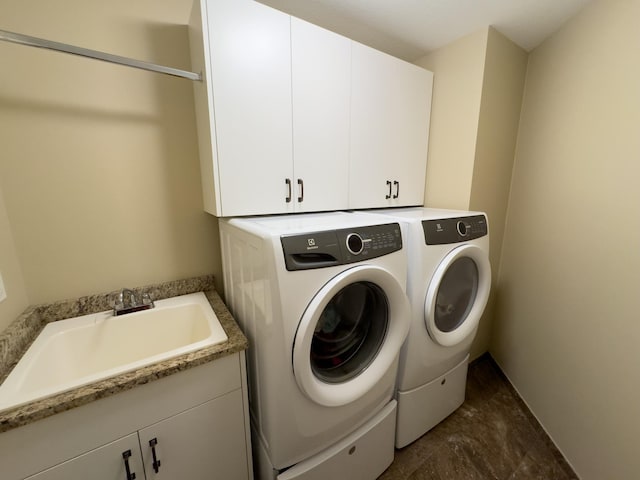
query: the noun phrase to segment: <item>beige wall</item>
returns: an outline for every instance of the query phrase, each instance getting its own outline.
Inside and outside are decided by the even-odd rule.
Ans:
[[[637,436],[640,431],[640,252],[640,188],[640,57],[639,53],[640,0],[602,0],[594,2],[530,55],[499,280],[500,289],[491,352],[583,480],[637,478],[640,471]]]
[[[494,297],[498,293],[496,283],[513,162],[527,61],[527,53],[493,28],[487,28],[456,41],[420,59],[416,63],[434,72],[434,83],[429,152],[426,178],[425,205],[429,207],[485,211],[489,218],[491,240],[490,257],[494,279],[492,293],[472,347],[471,354],[473,359],[488,349],[493,311]]]
[[[216,219],[203,212],[191,81],[33,48],[0,42],[3,75],[0,84],[0,183],[29,303],[48,302],[95,292],[210,273],[222,278]],[[57,2],[0,2],[0,15],[3,29],[185,69],[190,69],[187,26],[192,0],[157,2],[152,0],[103,2],[82,0],[61,0]]]
[[[492,328],[495,298],[501,294],[497,282],[511,179],[528,58],[528,53],[491,27],[488,36],[476,143],[468,210],[485,211],[489,219],[490,233],[490,260],[492,267],[492,292],[472,348],[472,358],[478,356],[488,350]]]
[[[429,207],[467,210],[469,206],[476,146],[488,34],[488,29],[483,29],[439,49],[420,59],[414,63],[434,72],[434,80],[429,145],[425,190],[425,205]]]
[[[7,296],[3,302],[0,302],[0,331],[7,327],[9,323],[25,310],[28,305],[28,300],[20,266],[16,252],[10,225],[6,212],[3,198],[2,191],[0,188],[0,271]]]

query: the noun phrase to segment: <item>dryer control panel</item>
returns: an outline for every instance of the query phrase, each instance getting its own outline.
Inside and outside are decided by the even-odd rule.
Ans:
[[[402,238],[399,223],[388,224],[358,227],[336,230],[312,232],[302,234],[284,235],[280,237],[283,250],[286,269],[290,271],[321,268],[358,262],[382,256],[402,249]]]
[[[422,222],[426,245],[440,245],[445,244],[458,243],[475,239],[485,236],[488,232],[487,218],[483,215],[477,215],[454,218],[449,218],[433,220],[425,220]]]

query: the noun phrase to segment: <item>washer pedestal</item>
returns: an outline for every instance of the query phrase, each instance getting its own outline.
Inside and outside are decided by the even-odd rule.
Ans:
[[[469,354],[461,362],[449,371],[426,384],[407,391],[397,391],[398,410],[395,446],[401,448],[416,440],[452,413],[464,402]]]
[[[258,454],[256,472],[260,480],[305,480],[350,479],[372,480],[381,475],[394,459],[394,447],[393,443],[397,404],[395,400],[391,400],[382,410],[367,422],[349,435],[327,449],[287,469],[280,473],[272,467],[268,455],[261,444],[260,440],[256,439],[257,447],[253,450]]]

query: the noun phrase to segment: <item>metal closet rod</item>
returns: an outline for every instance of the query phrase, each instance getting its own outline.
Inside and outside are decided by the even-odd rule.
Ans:
[[[18,44],[47,49],[80,56],[117,64],[140,69],[146,70],[198,81],[202,80],[201,74],[164,66],[120,56],[48,40],[21,34],[0,30],[0,40],[6,41]]]

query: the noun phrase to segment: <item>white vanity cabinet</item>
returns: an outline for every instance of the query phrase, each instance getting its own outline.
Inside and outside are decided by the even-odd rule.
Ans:
[[[203,82],[194,82],[194,90],[205,211],[217,216],[291,213],[423,204],[432,79],[430,72],[252,0],[195,0],[190,22],[192,69],[203,72]]]
[[[349,207],[355,209],[400,206],[423,206],[433,78],[433,74],[422,68],[353,41],[352,50],[351,126],[349,173]]]
[[[0,456],[3,480],[72,480],[79,479],[112,480],[135,480],[172,479],[208,480],[213,478],[247,480],[252,479],[251,453],[245,378],[244,351],[217,360],[47,418],[19,428],[0,434]]]
[[[75,479],[114,480],[152,479],[159,478],[205,480],[213,478],[230,479],[248,479],[243,421],[241,392],[237,390],[221,397],[162,421],[32,476],[26,480],[71,480]]]

